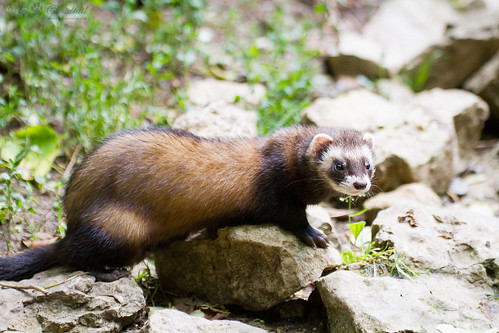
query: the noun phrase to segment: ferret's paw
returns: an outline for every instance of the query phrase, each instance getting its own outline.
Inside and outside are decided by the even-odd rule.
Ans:
[[[301,238],[302,238],[305,243],[310,246],[315,248],[319,247],[322,248],[326,248],[332,245],[332,244],[326,235],[320,231],[310,226],[308,226]]]
[[[112,282],[117,280],[123,277],[127,277],[131,275],[130,274],[128,270],[124,268],[119,268],[117,269],[109,269],[95,270],[90,272],[96,279],[96,281],[105,282]]]

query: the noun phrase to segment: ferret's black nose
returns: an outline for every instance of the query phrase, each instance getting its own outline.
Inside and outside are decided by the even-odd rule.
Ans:
[[[354,185],[354,188],[358,190],[362,190],[366,188],[367,186],[367,182],[363,181],[358,181],[360,182],[354,182],[353,187]]]

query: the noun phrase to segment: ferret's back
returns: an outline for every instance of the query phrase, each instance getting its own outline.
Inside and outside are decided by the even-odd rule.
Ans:
[[[252,190],[257,172],[260,163],[255,139],[203,139],[186,132],[174,130],[155,129],[123,132],[107,140],[87,158],[71,179],[65,200],[65,207],[69,222],[89,214],[81,210],[92,210],[101,208],[84,204],[111,201],[117,204],[141,211],[152,221],[154,227],[160,220],[165,221],[163,228],[169,228],[176,231],[184,228],[193,229],[191,224],[203,221],[207,216],[223,218],[229,212],[245,211],[253,202]]]

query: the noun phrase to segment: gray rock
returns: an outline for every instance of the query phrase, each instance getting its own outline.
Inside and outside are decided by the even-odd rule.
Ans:
[[[428,186],[422,183],[411,183],[409,184],[405,184],[390,192],[380,193],[366,200],[363,204],[364,208],[371,210],[375,209],[376,210],[388,208],[403,200],[413,200],[429,206],[442,207],[442,202],[438,195]]]
[[[229,136],[233,136],[253,137],[257,135],[257,117],[256,113],[250,111],[246,111],[236,106],[222,102],[217,102],[204,107],[195,107],[186,113],[177,117],[173,125],[174,128],[184,129],[192,132],[198,135],[208,137]]]
[[[469,188],[467,184],[463,181],[463,179],[459,177],[454,177],[456,178],[453,178],[449,186],[449,192],[459,196],[463,196],[467,194],[469,192]]]
[[[487,296],[486,291],[482,289],[444,274],[422,275],[418,277],[413,281],[396,279],[389,277],[363,277],[354,272],[339,270],[317,281],[317,286],[328,313],[329,332],[415,332],[437,332],[437,328],[444,324],[468,331],[484,330],[499,326],[499,319],[497,315],[498,302]]]
[[[187,94],[189,101],[196,105],[204,106],[210,103],[217,102],[234,103],[236,98],[240,98],[242,103],[247,105],[253,110],[259,103],[266,93],[266,89],[262,84],[257,84],[250,86],[249,84],[218,80],[209,78],[202,80],[190,82]]]
[[[490,120],[495,124],[499,125],[499,52],[497,52],[494,57],[485,64],[464,83],[464,88],[473,92],[478,95],[486,101],[490,107],[491,115]]]
[[[380,212],[372,225],[373,240],[382,247],[386,245],[394,246],[398,253],[405,253],[404,258],[420,271],[449,271],[457,275],[463,276],[465,280],[472,281],[478,280],[491,286],[499,281],[499,276],[490,276],[486,274],[489,268],[486,263],[492,262],[499,263],[499,219],[483,215],[458,206],[446,208],[438,208],[426,206],[414,201],[405,201],[396,204],[390,208]],[[411,226],[408,222],[412,218],[417,226]]]
[[[464,176],[463,180],[468,188],[468,192],[465,196],[460,198],[460,203],[473,209],[477,209],[485,215],[488,209],[491,215],[499,216],[499,173],[496,171],[499,170],[499,141],[490,144],[489,148],[477,150],[470,158],[470,165],[474,166],[477,173],[471,174]]]
[[[338,48],[330,53],[327,60],[335,75],[365,75],[369,77],[376,77],[386,75],[386,72],[395,73],[403,66],[431,45],[438,42],[442,38],[447,23],[457,16],[449,2],[428,0],[414,1],[393,0],[381,2],[379,10],[375,13],[363,28],[361,33],[340,30]]]
[[[403,107],[409,103],[410,103],[414,96],[414,92],[407,85],[402,83],[395,80],[387,79],[381,79],[376,82],[375,89],[376,93],[385,98],[389,101]]]
[[[268,331],[239,322],[228,320],[209,320],[202,318],[190,316],[183,312],[172,309],[165,309],[163,310],[158,310],[153,312],[145,328],[144,332],[149,333],[183,333],[187,332],[192,333],[248,333],[263,333]]]
[[[387,69],[381,64],[383,60],[383,52],[380,46],[376,42],[357,33],[351,32],[342,32],[339,36],[338,48],[331,51],[326,58],[327,65],[335,77],[343,76],[350,76],[354,77],[358,75],[363,75],[371,79],[387,76]]]
[[[381,211],[372,226],[373,241],[380,247],[393,246],[399,254],[404,254],[403,260],[414,270],[422,273],[411,281],[386,277],[364,277],[354,272],[346,271],[337,271],[319,280],[316,284],[327,310],[330,332],[435,332],[454,328],[457,332],[478,330],[483,331],[493,328],[499,329],[499,302],[495,298],[499,278],[499,219],[484,216],[460,207],[442,208],[426,206],[414,201],[401,201],[388,209]]]
[[[367,90],[360,89],[352,91],[341,95],[336,98],[320,98],[316,100],[309,106],[302,111],[302,115],[304,122],[314,124],[320,126],[335,126],[355,128],[359,130],[373,132],[381,128],[395,128],[403,124],[404,120],[401,116],[399,108],[384,98]]]
[[[417,94],[411,103],[411,110],[420,109],[422,110],[433,119],[440,122],[443,130],[448,130],[452,132],[453,158],[453,169],[456,174],[466,169],[469,157],[479,140],[485,123],[489,115],[489,109],[486,103],[479,97],[463,90],[450,89],[446,90],[437,88]]]
[[[437,121],[429,121],[429,123],[414,123],[402,126],[396,129],[388,129],[376,132],[373,136],[376,143],[376,184],[386,191],[392,190],[405,183],[422,182],[428,185],[438,193],[445,193],[454,174],[454,152],[452,144],[453,134],[450,128],[442,128],[441,123]],[[424,115],[421,119],[425,119]]]
[[[9,285],[35,286],[47,288],[47,294],[31,289],[21,290],[6,288],[0,289],[0,312],[2,316],[0,323],[0,332],[118,332],[126,326],[134,322],[145,310],[145,301],[141,290],[132,278],[123,278],[110,283],[95,282],[95,278],[86,273],[78,272],[68,273],[58,268],[37,274],[31,279],[15,282],[8,282]]]
[[[441,41],[429,47],[407,65],[405,70],[409,76],[415,79],[426,67],[430,66],[430,69],[421,88],[428,89],[436,87],[447,88],[455,88],[460,86],[499,50],[499,11],[480,11],[479,13],[475,13],[464,16],[451,25],[450,25]]]
[[[485,6],[486,4],[486,9],[490,11],[498,11],[499,9],[499,2],[498,2],[494,0],[484,0]]]
[[[340,254],[332,248],[322,249],[314,249],[305,245],[291,233],[283,231],[277,226],[243,226],[219,229],[217,240],[199,239],[175,242],[156,253],[156,267],[161,284],[167,289],[182,293],[189,293],[216,303],[238,305],[248,310],[258,311],[268,309],[284,300],[297,291],[319,278],[325,269],[341,265]]]

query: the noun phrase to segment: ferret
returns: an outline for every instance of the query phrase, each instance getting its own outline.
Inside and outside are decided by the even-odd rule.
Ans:
[[[184,238],[191,233],[205,228],[213,230],[221,226],[271,222],[294,234],[311,247],[326,248],[330,243],[327,237],[308,223],[305,210],[307,205],[316,204],[335,196],[346,195],[355,196],[369,191],[375,167],[372,135],[345,128],[323,128],[311,126],[296,126],[279,130],[265,138],[203,138],[186,131],[166,128],[139,129],[120,132],[107,139],[87,157],[70,178],[63,199],[63,207],[67,222],[67,236],[56,243],[26,251],[16,256],[0,258],[0,280],[22,280],[51,267],[61,265],[90,272],[100,281],[112,281],[124,276],[124,268],[136,263],[161,244]]]

